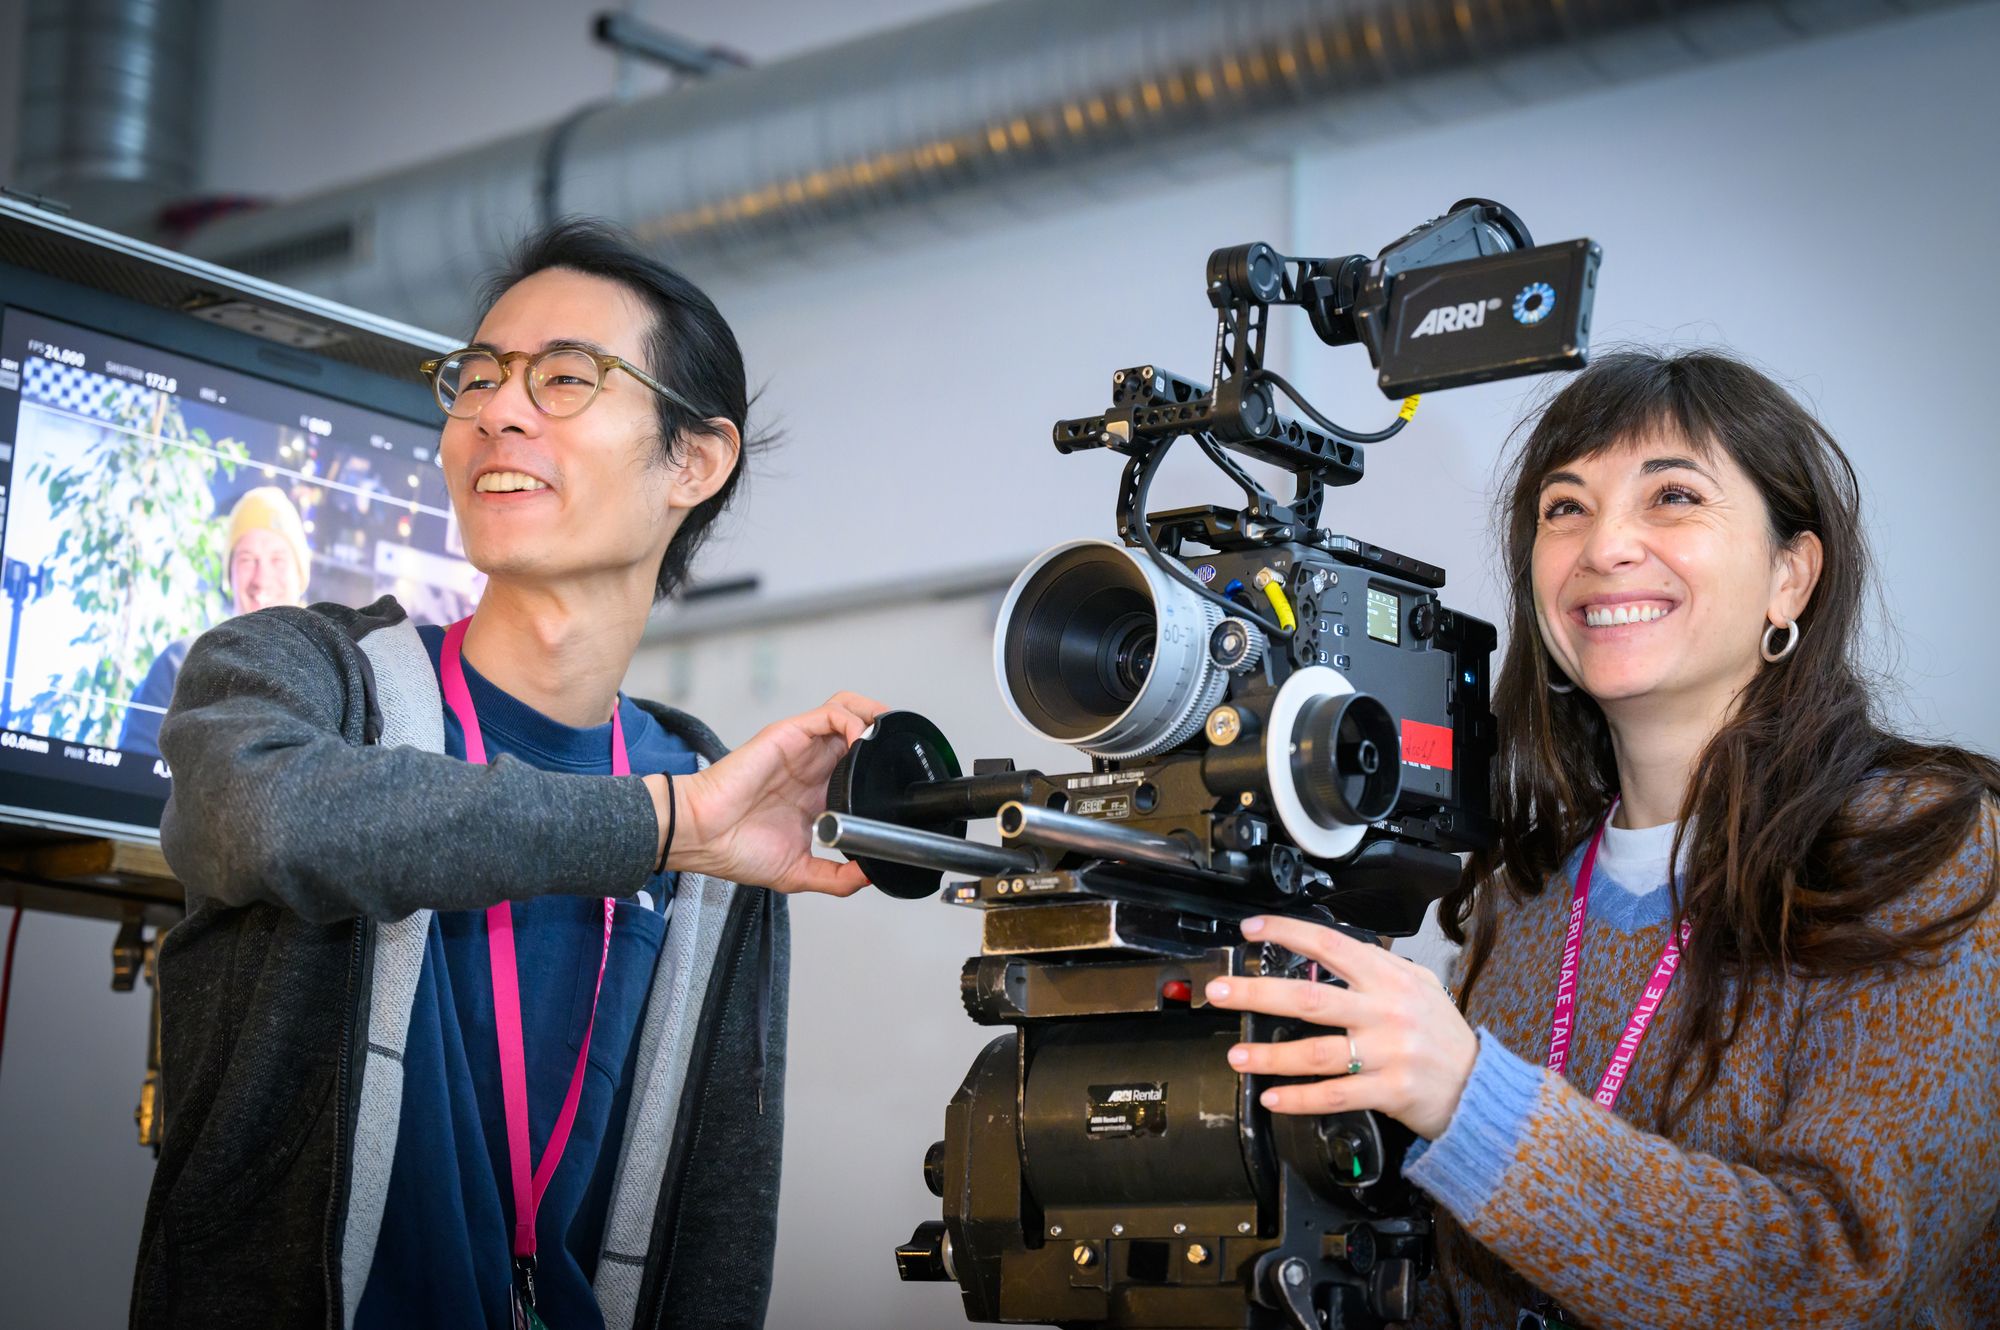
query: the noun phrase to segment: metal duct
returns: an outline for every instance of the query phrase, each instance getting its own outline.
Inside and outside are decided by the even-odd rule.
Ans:
[[[1038,207],[1061,206],[1124,166],[1194,173],[1204,152],[1248,147],[1267,154],[1303,131],[1325,145],[1524,103],[1908,11],[1890,0],[1118,0],[1003,0],[626,104],[585,109],[553,126],[270,210],[213,224],[191,246],[201,256],[423,326],[465,327],[479,276],[521,231],[559,213],[588,213],[620,222],[675,261],[712,267],[798,252],[832,232],[878,231],[894,217],[1015,191]]]
[[[206,0],[29,0],[20,52],[23,87],[16,176],[22,188],[64,201],[80,219],[132,234],[151,234],[155,212],[165,201],[191,193],[199,167],[199,120],[204,102]]]

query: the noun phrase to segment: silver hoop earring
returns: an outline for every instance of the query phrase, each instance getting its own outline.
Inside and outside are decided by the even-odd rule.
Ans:
[[[1767,624],[1760,645],[1760,656],[1768,663],[1775,663],[1784,660],[1794,651],[1802,637],[1802,630],[1795,621],[1787,619],[1783,624]],[[1783,648],[1774,650],[1772,646],[1772,634],[1782,629],[1787,635]]]
[[[1562,674],[1552,668],[1549,674],[1548,687],[1551,692],[1560,695],[1566,695],[1574,693],[1576,689],[1575,685]]]

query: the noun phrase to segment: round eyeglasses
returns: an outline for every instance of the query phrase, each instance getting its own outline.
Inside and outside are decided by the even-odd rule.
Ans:
[[[703,414],[685,398],[621,357],[568,345],[557,345],[534,354],[525,351],[497,352],[481,348],[465,348],[426,362],[418,367],[431,381],[436,399],[449,417],[468,420],[478,414],[510,376],[514,361],[527,361],[526,387],[532,403],[545,414],[558,419],[577,415],[594,401],[611,369],[623,369],[647,387],[700,418]]]

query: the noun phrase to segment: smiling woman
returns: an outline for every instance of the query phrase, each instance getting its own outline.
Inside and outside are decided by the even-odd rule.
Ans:
[[[1598,1222],[1634,1236],[1596,1275],[1623,1272],[1632,1285],[1558,1289],[1532,1242],[1507,1264],[1599,1325],[1667,1323],[1713,1296],[1746,1323],[1780,1323],[1808,1304],[1842,1309],[1833,1319],[1922,1321],[1919,1309],[1986,1307],[1994,1295],[1963,1267],[1969,1248],[1891,1251],[1920,1214],[1956,1211],[1945,1228],[1966,1244],[1993,1224],[1993,1186],[1971,1180],[2000,1150],[1990,1058],[1957,1058],[1959,1040],[1989,1047],[1996,952],[1993,800],[2000,773],[1983,755],[1912,743],[1880,729],[1855,651],[1868,572],[1858,487],[1850,462],[1821,424],[1770,378],[1721,354],[1608,356],[1568,385],[1537,421],[1512,469],[1505,515],[1513,642],[1495,691],[1501,726],[1499,837],[1445,908],[1468,946],[1461,985],[1468,1014],[1508,1030],[1511,1045],[1533,1056],[1563,969],[1581,991],[1576,1068],[1583,1077],[1640,1050],[1617,1035],[1658,951],[1677,938],[1684,973],[1661,1004],[1656,1049],[1629,1068],[1624,1111],[1659,1132],[1604,1141],[1605,1121],[1584,1122],[1604,1150],[1585,1170],[1667,1166],[1678,1179],[1653,1192],[1607,1192]],[[1665,1264],[1653,1247],[1700,1215],[1694,1231],[1731,1236],[1750,1288],[1703,1294],[1673,1279],[1636,1294]],[[1574,941],[1612,965],[1578,974],[1552,921],[1579,901],[1590,916]],[[1587,894],[1593,866],[1633,892],[1602,910]],[[1891,1180],[1900,1143],[1937,1156],[1915,1179]],[[1651,871],[1624,853],[1637,829],[1653,830]],[[1549,1124],[1522,1122],[1520,1145],[1533,1153]],[[1468,1226],[1488,1256],[1513,1243]],[[1576,857],[1602,826],[1597,863]],[[1518,1186],[1554,1165],[1528,1160]]]
[[[1209,1000],[1336,1027],[1325,1035],[1231,1050],[1239,1069],[1304,1079],[1264,1092],[1281,1113],[1379,1108],[1420,1135],[1405,1174],[1441,1203],[1440,1278],[1417,1325],[1591,1325],[1603,1330],[1671,1325],[1984,1324],[2000,1293],[1993,1251],[2000,1200],[2000,913],[1999,768],[1982,754],[1910,741],[1880,728],[1855,650],[1867,570],[1855,473],[1827,431],[1775,382],[1724,355],[1604,357],[1569,382],[1537,419],[1512,467],[1503,502],[1512,635],[1497,685],[1496,838],[1442,905],[1446,931],[1461,943],[1458,1009],[1419,968],[1295,919],[1244,926],[1333,969],[1347,987],[1233,980]]]

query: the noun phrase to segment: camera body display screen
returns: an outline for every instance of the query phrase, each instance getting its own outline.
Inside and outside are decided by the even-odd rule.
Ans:
[[[1372,584],[1367,590],[1366,615],[1366,631],[1370,638],[1393,645],[1401,645],[1401,603],[1397,593]]]
[[[0,802],[11,815],[58,825],[151,833],[172,781],[157,738],[178,671],[195,636],[231,617],[270,606],[330,601],[359,606],[392,592],[417,619],[449,622],[476,602],[480,578],[464,559],[436,452],[438,426],[207,361],[11,302],[19,283],[7,283],[0,315],[0,558],[4,558],[5,676],[0,681]],[[313,358],[293,353],[286,361],[309,368]]]

